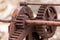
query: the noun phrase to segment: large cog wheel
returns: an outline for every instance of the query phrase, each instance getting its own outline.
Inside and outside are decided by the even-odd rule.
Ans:
[[[13,26],[10,26],[12,29],[10,29],[11,34],[10,34],[9,40],[20,40],[20,38],[19,37],[20,35],[23,35],[21,33],[24,33],[24,31],[23,30],[26,30],[28,26],[25,24],[25,21],[26,19],[32,19],[33,18],[33,13],[29,6],[29,7],[27,5],[26,6],[21,6],[15,10],[12,17],[12,21],[16,21],[16,22],[13,22],[14,27]],[[14,31],[12,32],[12,30]],[[14,29],[14,30],[13,30]]]
[[[54,19],[57,19],[57,15],[56,11],[54,7],[51,7],[46,5],[42,5],[42,7],[41,5],[38,11],[38,15],[37,13],[36,19],[41,20],[54,21]],[[40,25],[42,26],[36,26],[36,30],[39,35],[40,36],[44,38],[48,38],[52,37],[55,33],[56,29],[56,27],[49,26],[45,25]]]

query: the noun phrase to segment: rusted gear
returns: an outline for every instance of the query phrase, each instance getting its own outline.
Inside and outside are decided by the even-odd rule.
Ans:
[[[55,20],[53,19],[57,19],[57,14],[55,9],[53,8],[55,7],[50,7],[46,5],[42,5],[42,7],[41,5],[38,11],[38,15],[37,13],[36,19],[41,20],[45,20],[50,21],[48,20],[53,21]],[[56,27],[49,26],[45,25],[40,25],[42,26],[36,26],[36,30],[39,35],[44,38],[49,38],[53,36],[56,30]]]
[[[31,9],[27,6],[21,6],[15,10],[13,15],[12,20],[17,21],[12,23],[15,25],[15,29],[10,35],[9,40],[20,40],[19,36],[20,37],[21,35],[24,36],[22,35],[27,28],[27,24],[26,26],[25,21],[27,19],[32,19],[33,18],[33,14]]]
[[[10,35],[9,40],[19,40],[19,36],[23,35],[21,34],[25,32],[22,30],[17,30],[15,31]]]
[[[25,31],[24,29],[26,28],[25,23],[25,19],[27,19],[27,16],[25,15],[21,15],[17,16],[15,24],[16,30],[10,35],[10,39],[8,40],[20,40],[19,36],[20,37]]]
[[[25,19],[26,15],[20,15],[16,17],[16,20],[15,25],[17,30],[22,29],[26,29],[27,27],[25,24],[25,20],[29,18],[28,17],[26,18]]]

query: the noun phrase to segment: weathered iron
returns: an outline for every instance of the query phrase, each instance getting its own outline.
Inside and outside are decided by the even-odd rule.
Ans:
[[[46,5],[42,5],[42,7],[41,5],[38,11],[38,13],[36,17],[36,20],[45,20],[50,21],[54,21],[54,19],[57,19],[57,15],[56,10],[52,7]],[[38,32],[39,36],[41,36],[43,38],[49,38],[53,36],[56,30],[56,27],[49,26],[47,25],[43,25],[43,24],[40,26],[36,26],[37,34]]]
[[[57,14],[55,8],[51,6],[60,6],[60,4],[45,4],[31,3],[23,3],[19,4],[22,5],[14,11],[12,16],[12,20],[1,20],[0,18],[0,22],[5,22],[10,23],[9,30],[9,40],[24,40],[22,39],[26,38],[26,40],[48,40],[48,38],[52,37],[55,33],[57,25],[58,26],[60,26],[60,20],[57,20]],[[41,5],[38,11],[36,18],[33,17],[33,13],[30,7],[27,6],[29,5]]]
[[[33,40],[32,36],[33,28],[32,25],[27,25],[27,24],[25,24],[25,20],[27,20],[27,19],[32,19],[33,15],[31,9],[27,5],[26,6],[21,6],[18,8],[16,10],[18,11],[14,11],[13,16],[12,16],[12,21],[11,22],[13,23],[15,29],[13,30],[12,26],[10,26],[11,27],[10,29],[10,37],[9,37],[9,40],[23,40],[24,38],[26,38],[26,40]],[[28,36],[28,38],[26,38]],[[15,13],[17,13],[15,14]],[[14,21],[16,21],[14,22]],[[13,21],[13,22],[12,21]],[[29,27],[28,27],[29,26]],[[12,29],[11,28],[12,28]],[[13,31],[12,31],[13,30]]]
[[[21,2],[20,5],[43,5],[54,6],[60,6],[60,4],[44,4],[38,3],[26,2]]]
[[[59,28],[60,24],[60,20],[52,21],[40,20],[26,20],[24,21],[28,24],[40,25],[44,25],[53,26],[58,26]],[[11,22],[11,21],[12,20],[1,20],[0,22],[12,23]],[[17,21],[13,21],[12,22],[16,22]]]

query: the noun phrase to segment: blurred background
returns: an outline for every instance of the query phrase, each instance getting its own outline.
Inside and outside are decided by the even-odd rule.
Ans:
[[[25,2],[23,1],[30,2],[43,3],[52,4],[60,4],[60,0],[0,0],[0,19],[11,19],[11,16],[14,10],[19,6],[20,2]],[[9,34],[8,33],[8,27],[10,24],[8,23],[4,23],[0,22],[0,40],[8,40],[9,35],[8,37]],[[49,38],[49,40],[60,40],[60,27],[57,27],[55,34],[53,37]],[[31,8],[34,14],[34,18],[35,17],[39,7],[41,6],[33,5],[34,6],[29,5]],[[60,19],[60,5],[59,7],[55,6],[56,12],[57,10],[58,19]],[[3,16],[2,17],[2,15],[3,15]]]

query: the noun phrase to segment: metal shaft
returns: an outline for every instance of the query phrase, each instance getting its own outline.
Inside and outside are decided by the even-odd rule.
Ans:
[[[44,25],[55,26],[60,26],[60,21],[58,20],[54,21],[50,21],[38,20],[26,20],[26,23],[29,24],[33,24],[40,25]],[[11,23],[9,22],[14,22],[16,21],[8,20],[0,20],[0,22],[4,22]]]
[[[37,20],[26,20],[26,23],[31,24],[41,25],[45,25],[54,26],[60,26],[60,22],[58,21],[49,21]]]
[[[1,20],[0,18],[0,22],[4,22],[9,23],[13,21],[11,20]]]
[[[36,3],[32,3],[26,2],[28,3],[24,2],[22,2],[19,4],[26,5],[43,5],[54,6],[60,6],[60,4],[46,4]]]

